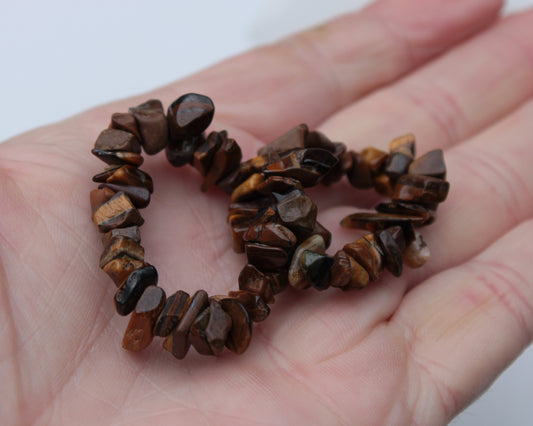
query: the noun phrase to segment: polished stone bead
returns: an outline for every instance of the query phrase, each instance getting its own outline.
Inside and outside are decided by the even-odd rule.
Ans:
[[[209,311],[210,313],[208,322],[205,328],[205,335],[211,351],[215,355],[219,355],[223,350],[230,330],[232,325],[232,320],[229,314],[224,311],[221,305],[218,301],[212,299],[210,300]]]
[[[103,183],[119,169],[124,166],[114,165],[112,166],[106,167],[104,171],[96,174],[92,177],[92,181],[94,182]],[[129,166],[127,167],[132,167],[136,169],[137,168],[133,166]]]
[[[196,350],[199,354],[206,355],[213,355],[213,352],[209,344],[205,331],[208,323],[210,319],[210,309],[211,308],[207,307],[199,314],[193,322],[190,329],[189,336],[189,340],[191,344]]]
[[[265,197],[263,198],[245,202],[230,203],[228,211],[228,221],[231,216],[236,214],[249,216],[254,217],[261,211],[269,207],[271,203],[270,199]]]
[[[331,273],[331,268],[334,262],[333,258],[329,256],[309,250],[304,250],[300,258],[300,265],[304,271],[307,279],[312,285],[314,287],[319,290],[324,290],[328,287]]]
[[[292,178],[298,180],[305,187],[315,186],[325,174],[326,176],[337,162],[337,158],[332,154],[326,150],[315,148],[309,148],[305,149],[298,149],[282,155],[279,161],[270,163],[264,168],[263,172],[267,177],[274,175]]]
[[[358,289],[363,288],[369,283],[369,273],[360,264],[343,250],[339,250],[334,257],[334,262],[331,268],[331,274],[330,285],[334,287],[338,287],[344,290]]]
[[[406,240],[405,233],[402,227],[400,226],[395,226],[393,227],[387,228],[386,231],[390,234],[394,241],[398,246],[399,249],[402,254],[405,249],[407,244],[406,245]],[[413,235],[413,240],[414,238],[414,229],[412,229]]]
[[[105,273],[111,278],[117,287],[121,286],[132,272],[145,266],[145,263],[139,260],[130,257],[126,255],[113,259],[109,262],[102,268]]]
[[[260,295],[254,294],[248,291],[242,290],[235,291],[230,291],[228,294],[229,297],[237,300],[245,307],[253,322],[259,322],[263,321],[267,318],[270,313],[270,308]]]
[[[272,280],[270,276],[260,271],[257,267],[252,264],[247,264],[240,273],[238,279],[239,285],[239,289],[254,294],[259,295],[266,303],[270,304],[274,303],[274,296],[272,288]]]
[[[134,225],[140,226],[145,222],[131,201],[123,192],[119,192],[97,209],[93,215],[93,220],[95,224],[100,232],[106,232],[114,228],[127,227]]]
[[[356,241],[345,245],[342,249],[365,269],[368,273],[372,281],[377,280],[383,268],[383,255],[377,243],[373,234],[369,234]]]
[[[441,149],[437,149],[429,152],[425,154],[419,158],[414,160],[410,165],[408,171],[409,174],[413,174],[429,176],[442,179],[445,179],[446,175],[446,168],[444,160],[443,153]]]
[[[141,243],[141,238],[140,231],[138,226],[130,226],[132,227],[120,228],[116,228],[111,230],[104,234],[102,238],[103,246],[105,247],[109,246],[110,242],[114,239],[118,237],[126,237],[132,240],[137,243]]]
[[[251,226],[256,223],[256,217],[257,216],[253,215],[234,213],[228,219],[229,223],[231,227],[232,234],[233,250],[237,253],[244,253],[245,249],[245,244],[243,238],[244,235]]]
[[[350,170],[353,164],[352,156],[346,152],[346,145],[337,141],[336,143],[333,143],[334,147],[332,153],[335,157],[337,159],[337,163],[332,168],[329,173],[322,178],[321,183],[325,185],[329,185],[336,182],[340,180],[345,173]]]
[[[376,240],[383,254],[383,257],[385,268],[389,270],[394,276],[398,277],[401,275],[403,266],[402,257],[402,251],[399,245],[397,244],[395,239],[388,230],[383,230],[376,233]]]
[[[415,143],[415,138],[413,134],[409,134],[393,139],[390,143],[389,148],[391,152],[403,152],[407,154],[409,153],[413,158],[416,153],[415,147],[416,141]]]
[[[389,197],[392,195],[394,188],[393,180],[385,173],[381,173],[373,177],[373,186],[377,193]]]
[[[115,192],[108,188],[103,188],[99,189],[95,189],[90,192],[90,201],[92,213],[93,215],[99,208],[101,206],[111,199],[115,194]]]
[[[329,138],[322,133],[318,131],[309,131],[305,138],[305,148],[320,148],[328,151],[335,154],[336,148],[336,144],[332,142]]]
[[[151,264],[138,269],[134,270],[128,277],[115,294],[114,300],[117,313],[123,316],[127,315],[132,312],[145,289],[149,286],[157,286],[158,276],[157,271]]]
[[[290,285],[298,289],[303,289],[308,287],[312,284],[308,278],[305,270],[303,269],[301,260],[305,251],[308,250],[321,254],[325,254],[325,242],[321,235],[313,235],[299,245],[296,249],[293,255],[288,272],[288,281]]]
[[[281,153],[295,149],[300,148],[300,149],[305,147],[306,141],[308,134],[308,128],[306,124],[300,124],[258,150],[257,155],[265,155],[271,152],[276,152]]]
[[[231,351],[237,354],[243,354],[248,347],[251,340],[253,325],[252,321],[245,307],[235,299],[231,298],[225,298],[220,301],[220,303],[223,309],[231,318],[232,324],[231,330],[229,331],[225,345]]]
[[[251,200],[262,196],[258,190],[259,185],[263,183],[265,179],[263,175],[259,173],[254,173],[238,186],[234,190],[231,195],[231,202],[239,202]]]
[[[296,236],[286,227],[280,224],[272,222],[266,222],[268,223],[254,225],[250,226],[243,236],[243,240],[246,242],[259,243],[282,248],[290,250],[296,244],[297,240]]]
[[[279,247],[256,243],[249,243],[245,242],[244,246],[248,261],[248,263],[252,264],[263,270],[276,270],[286,265],[289,260],[288,252]]]
[[[284,268],[276,272],[268,272],[266,275],[270,278],[270,282],[272,290],[274,295],[278,294],[284,290],[288,287],[288,269]]]
[[[227,134],[226,130],[221,132],[211,132],[201,145],[196,149],[193,155],[192,166],[197,169],[201,176],[205,177],[211,166],[216,152],[218,151],[222,144],[227,138]]]
[[[226,138],[214,155],[212,163],[206,175],[202,184],[201,189],[204,192],[219,181],[238,168],[242,157],[241,149],[234,139]]]
[[[162,288],[155,286],[148,286],[142,294],[134,309],[123,338],[122,347],[127,350],[134,351],[139,351],[147,347],[152,341],[154,336],[152,331],[154,323],[163,308],[165,301],[165,293]]]
[[[315,225],[317,213],[317,207],[310,197],[301,191],[296,190],[280,197],[279,194],[274,193],[277,203],[275,208],[282,223],[293,231],[300,229],[312,230]]]
[[[94,182],[122,185],[135,186],[141,186],[146,188],[151,194],[153,191],[153,182],[150,175],[134,166],[128,165],[123,165],[94,176],[93,179]]]
[[[264,169],[267,165],[271,163],[280,161],[280,156],[275,152],[270,152],[269,154],[261,155],[252,158],[241,163],[239,169],[242,176],[246,178],[255,173],[263,173]]]
[[[385,167],[384,172],[394,181],[398,179],[401,176],[407,173],[409,166],[413,160],[415,155],[415,140],[413,134],[409,134],[395,139],[390,143],[390,154]]]
[[[137,138],[131,133],[115,129],[105,129],[100,134],[95,142],[94,148],[106,151],[124,151],[139,154],[141,153],[141,147]]]
[[[204,95],[193,93],[188,93],[181,96],[177,99],[169,106],[167,114],[171,139],[175,140],[182,139],[189,139],[200,135],[210,124],[213,118],[215,109],[212,100],[208,97]]]
[[[203,134],[186,139],[170,140],[166,146],[165,151],[169,163],[175,167],[181,167],[187,164],[192,164],[195,151],[205,142],[205,138]]]
[[[330,247],[332,237],[331,236],[331,232],[329,231],[322,225],[317,221],[316,222],[312,229],[296,229],[295,232],[298,241],[301,242],[305,241],[306,239],[315,234],[321,235],[324,239],[326,248]]]
[[[388,156],[386,152],[373,148],[366,148],[359,153],[351,152],[352,162],[351,160],[352,166],[346,173],[351,185],[360,189],[367,189],[372,188],[374,176],[376,176],[380,174]]]
[[[94,155],[102,161],[110,165],[122,165],[129,164],[135,166],[141,166],[144,160],[142,155],[130,152],[122,151],[108,151],[95,148],[90,151]]]
[[[138,130],[135,118],[132,113],[113,113],[111,119],[110,128],[122,130],[130,133],[134,135],[139,142],[141,140],[141,136]]]
[[[382,213],[402,215],[407,216],[419,216],[422,220],[422,222],[417,224],[430,224],[434,219],[434,212],[424,206],[416,204],[408,203],[404,203],[400,201],[394,201],[396,202],[382,203],[378,204],[375,208],[378,212]]]
[[[141,143],[144,150],[148,155],[153,155],[164,149],[168,142],[168,126],[162,104],[159,100],[150,100],[138,106],[130,108],[129,112],[134,115],[141,137]]]
[[[165,305],[155,323],[153,333],[157,336],[164,337],[168,336],[177,325],[187,310],[191,299],[188,293],[179,290],[167,299]]]
[[[291,178],[280,176],[269,176],[262,183],[258,185],[257,190],[259,193],[265,196],[271,195],[272,193],[285,194],[294,190],[302,190],[303,188],[301,183],[297,180]]]
[[[423,239],[421,234],[417,231],[415,231],[415,238],[412,242],[408,244],[403,254],[403,259],[405,264],[411,268],[417,268],[422,266],[429,260],[430,256],[430,252],[429,248]]]
[[[400,177],[397,182],[392,197],[393,201],[399,201],[426,204],[440,203],[446,199],[449,189],[449,183],[442,179],[421,175],[414,175],[408,174]]]
[[[182,317],[180,322],[166,338],[163,344],[164,349],[170,352],[178,359],[183,359],[187,353],[190,346],[189,335],[190,329],[197,316],[208,306],[208,294],[203,290],[198,290],[193,296],[187,310]]]
[[[131,258],[141,261],[144,261],[144,248],[134,241],[134,240],[124,236],[118,236],[110,240],[100,258],[100,268],[104,268],[104,266],[112,260],[123,255],[127,255]]]
[[[393,226],[402,224],[406,222],[410,222],[414,224],[422,224],[424,221],[422,217],[418,216],[407,216],[389,213],[376,213],[367,212],[363,213],[357,213],[347,216],[341,220],[341,226],[349,228],[362,229],[367,229],[373,231],[381,230]]]
[[[106,183],[101,183],[98,188],[108,188],[115,192],[122,192],[126,194],[134,205],[138,209],[144,208],[148,206],[151,198],[149,190],[145,187],[137,186],[122,185]]]

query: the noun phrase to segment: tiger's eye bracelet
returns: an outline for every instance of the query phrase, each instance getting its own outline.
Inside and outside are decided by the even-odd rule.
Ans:
[[[110,166],[92,178],[100,185],[90,195],[93,221],[103,236],[104,249],[99,264],[118,287],[114,299],[117,312],[121,315],[132,314],[121,345],[127,350],[140,351],[149,345],[156,335],[164,338],[163,347],[179,359],[184,358],[191,345],[202,355],[219,355],[225,347],[239,355],[249,347],[254,323],[266,320],[276,295],[290,285],[296,289],[337,287],[343,290],[360,289],[377,280],[384,269],[399,277],[404,263],[413,268],[422,266],[429,257],[429,251],[418,229],[433,222],[437,205],[446,198],[449,189],[442,150],[433,150],[415,160],[415,140],[411,134],[392,140],[389,153],[373,148],[366,148],[360,152],[348,151],[343,143],[335,143],[319,132],[309,130],[305,124],[301,124],[259,150],[256,157],[243,162],[240,146],[223,131],[204,134],[214,115],[214,104],[207,96],[191,93],[182,96],[171,104],[166,115],[160,101],[152,100],[130,109],[128,113],[113,113],[110,126],[98,136],[92,153]],[[229,292],[227,296],[210,296],[202,289],[191,296],[181,289],[168,297],[158,283],[157,269],[145,261],[139,228],[144,222],[139,210],[148,206],[153,188],[152,178],[139,168],[143,162],[141,148],[150,156],[164,149],[172,166],[192,165],[203,177],[202,192],[215,185],[231,195],[228,217],[232,232],[233,250],[246,253],[247,263],[238,277],[239,290]],[[341,221],[342,226],[371,231],[361,238],[346,245],[333,256],[325,254],[332,236],[317,220],[317,206],[303,190],[321,183],[328,185],[340,180],[344,174],[355,188],[372,188],[392,200],[376,205],[376,212],[352,214]]]

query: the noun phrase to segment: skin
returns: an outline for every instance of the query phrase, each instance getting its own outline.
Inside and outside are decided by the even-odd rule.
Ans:
[[[533,170],[530,162],[533,106],[533,12],[500,19],[498,0],[382,0],[357,13],[233,59],[144,96],[100,107],[64,121],[19,136],[0,145],[0,416],[5,424],[214,424],[445,424],[476,398],[533,339],[533,263],[530,259],[530,242],[533,237]],[[269,319],[255,327],[253,341],[244,356],[225,352],[220,358],[202,357],[192,352],[181,362],[162,349],[158,340],[142,353],[129,353],[119,347],[127,319],[115,314],[112,301],[115,287],[97,265],[102,245],[90,217],[88,194],[95,186],[90,177],[104,168],[89,152],[99,131],[108,125],[110,115],[156,96],[166,105],[189,90],[210,95],[218,108],[211,129],[227,129],[243,148],[244,158],[250,158],[257,148],[302,121],[357,150],[370,145],[386,149],[391,138],[410,132],[416,133],[418,154],[440,147],[444,149],[451,189],[448,199],[439,209],[437,222],[421,231],[433,254],[427,265],[394,278],[387,273],[363,291],[346,293],[331,289],[325,292],[288,290],[278,297]],[[245,258],[232,252],[229,228],[225,221],[228,197],[217,189],[200,193],[201,178],[193,168],[174,169],[161,154],[147,158],[142,168],[153,176],[156,188],[150,207],[142,211],[146,223],[141,230],[147,260],[158,268],[161,286],[170,294],[179,288],[191,293],[200,287],[215,295],[234,289]],[[334,234],[330,254],[357,237],[355,231],[339,228],[339,219],[359,208],[371,208],[377,196],[351,188],[345,180],[330,188],[310,191],[319,206],[319,220]]]

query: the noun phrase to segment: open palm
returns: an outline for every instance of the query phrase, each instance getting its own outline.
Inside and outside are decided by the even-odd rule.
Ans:
[[[229,424],[444,424],[474,399],[533,339],[533,267],[528,250],[533,234],[533,171],[531,164],[533,117],[533,13],[498,20],[499,1],[383,0],[366,9],[280,43],[248,53],[145,96],[95,109],[67,121],[22,135],[0,145],[0,337],[1,417],[6,424],[28,423]],[[111,114],[155,96],[167,104],[189,90],[212,96],[217,109],[212,129],[227,129],[243,148],[245,158],[251,157],[257,148],[302,121],[357,150],[371,145],[386,148],[390,139],[408,132],[416,133],[418,153],[444,148],[451,190],[435,224],[422,230],[433,254],[429,263],[419,270],[408,270],[398,279],[387,274],[363,291],[346,293],[333,289],[323,292],[289,290],[279,296],[268,319],[256,326],[249,350],[242,356],[203,357],[192,352],[179,362],[156,343],[141,353],[128,353],[119,347],[127,319],[115,315],[112,302],[115,286],[98,267],[101,244],[90,218],[88,192],[95,187],[90,179],[102,166],[89,152],[99,131],[107,125]],[[193,168],[175,169],[160,155],[148,158],[143,167],[154,178],[155,190],[142,230],[147,260],[158,268],[161,286],[167,291],[206,289],[209,294],[222,294],[237,287],[237,276],[246,259],[231,251],[231,235],[225,219],[229,197],[215,189],[203,195],[199,190],[201,178]],[[320,221],[333,233],[332,253],[357,234],[339,227],[339,219],[357,207],[370,207],[377,198],[341,182],[327,191],[315,189]]]

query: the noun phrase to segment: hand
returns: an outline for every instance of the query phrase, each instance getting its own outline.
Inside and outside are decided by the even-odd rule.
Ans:
[[[0,370],[2,398],[0,416],[6,424],[52,423],[184,423],[248,424],[253,422],[296,424],[445,424],[471,401],[533,340],[533,267],[529,251],[533,230],[533,178],[530,136],[533,132],[532,13],[498,20],[499,0],[463,0],[451,3],[434,0],[383,0],[357,13],[284,41],[240,56],[145,96],[97,108],[63,122],[27,133],[0,145]],[[422,230],[433,256],[422,269],[405,271],[401,278],[384,277],[361,292],[345,293],[331,289],[322,293],[289,291],[279,296],[269,319],[256,326],[249,350],[238,358],[227,351],[219,358],[200,357],[192,349],[185,361],[177,361],[156,342],[142,353],[129,353],[119,348],[127,320],[113,313],[114,284],[97,266],[102,242],[90,219],[88,192],[96,187],[90,180],[104,165],[88,153],[99,131],[107,126],[111,115],[152,97],[161,98],[165,105],[188,90],[206,94],[214,99],[217,110],[212,129],[226,129],[240,144],[247,159],[262,145],[302,121],[357,150],[371,145],[386,148],[392,138],[412,131],[417,137],[419,154],[438,147],[444,148],[451,190],[435,224]],[[216,189],[204,194],[199,191],[201,179],[193,168],[172,169],[162,154],[147,159],[143,168],[154,177],[155,191],[142,231],[148,261],[157,267],[165,291],[206,289],[212,295],[236,289],[237,276],[244,263],[243,256],[232,253],[229,228],[225,221],[228,197]],[[327,191],[315,190],[320,220],[333,234],[332,254],[356,234],[338,227],[339,219],[372,197],[342,182]]]

